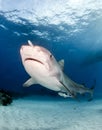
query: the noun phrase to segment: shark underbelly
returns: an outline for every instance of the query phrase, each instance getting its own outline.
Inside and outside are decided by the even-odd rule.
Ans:
[[[36,84],[39,84],[44,87],[48,88],[48,89],[56,91],[60,91],[61,89],[60,90],[61,86],[61,85],[57,78],[54,76],[50,75],[49,70],[48,72],[42,64],[42,66],[38,64],[34,63],[36,64],[30,64],[30,62],[26,64],[25,67],[26,72],[38,83]]]
[[[56,91],[60,91],[61,90],[61,86],[60,82],[55,79],[54,77],[48,78],[46,77],[45,79],[45,77],[39,80],[38,78],[38,80],[39,84],[43,86],[44,87],[48,88],[48,89]]]

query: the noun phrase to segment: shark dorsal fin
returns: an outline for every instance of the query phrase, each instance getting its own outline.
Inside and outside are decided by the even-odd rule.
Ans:
[[[32,42],[29,40],[28,39],[28,44],[33,47],[34,46]]]
[[[58,62],[62,70],[64,69],[64,59],[63,59]]]

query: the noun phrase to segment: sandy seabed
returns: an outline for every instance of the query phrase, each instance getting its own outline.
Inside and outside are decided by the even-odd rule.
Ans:
[[[38,96],[30,96],[32,97],[28,97],[19,99],[15,99],[11,105],[7,106],[0,106],[0,130],[102,130],[102,98],[97,98],[93,100],[90,102],[81,100],[80,102],[70,99],[65,99],[56,97]]]

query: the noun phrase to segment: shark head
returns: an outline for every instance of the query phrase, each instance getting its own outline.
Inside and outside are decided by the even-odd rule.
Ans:
[[[54,72],[53,71],[53,69],[55,73],[55,71],[59,71],[59,66],[53,55],[52,56],[51,52],[44,48],[40,46],[34,45],[31,43],[32,42],[28,40],[28,45],[25,45],[21,46],[20,52],[23,64],[26,70],[28,70],[30,65],[30,69],[32,68],[32,70],[37,69],[41,71],[38,71],[44,73],[50,71],[50,74]]]

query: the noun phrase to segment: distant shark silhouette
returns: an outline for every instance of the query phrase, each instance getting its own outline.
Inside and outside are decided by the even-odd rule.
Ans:
[[[93,53],[91,52],[87,55],[81,64],[81,66],[85,67],[86,66],[90,66],[88,65],[94,64],[100,62],[102,62],[102,50],[94,52]]]
[[[73,81],[65,74],[64,74],[63,70],[64,66],[64,60],[59,60],[61,61],[57,62],[53,55],[46,49],[40,46],[34,45],[33,45],[31,41],[28,40],[28,45],[22,45],[20,51],[21,56],[22,60],[22,62],[26,71],[30,76],[31,78],[26,81],[23,85],[24,87],[28,87],[34,84],[39,84],[51,90],[57,91],[59,95],[65,97],[69,97],[76,98],[78,92],[79,93],[81,94],[86,93],[90,93],[91,95],[91,100],[93,96],[93,88],[91,89],[87,88],[83,85],[77,83]]]

